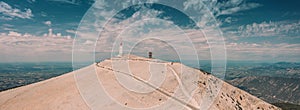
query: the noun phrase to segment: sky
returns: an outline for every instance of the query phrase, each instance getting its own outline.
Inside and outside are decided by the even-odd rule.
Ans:
[[[118,44],[122,41],[124,45],[124,52],[144,55],[149,51],[154,51],[154,56],[164,59],[179,57],[183,59],[192,60],[208,60],[212,59],[221,60],[266,61],[277,62],[281,61],[294,62],[300,62],[300,1],[296,0],[220,0],[191,0],[187,1],[177,0],[129,0],[126,2],[122,0],[117,0],[113,1],[107,0],[1,0],[0,5],[0,62],[16,62],[71,61],[75,59],[79,61],[94,60],[100,58],[106,58],[116,54],[119,48]]]

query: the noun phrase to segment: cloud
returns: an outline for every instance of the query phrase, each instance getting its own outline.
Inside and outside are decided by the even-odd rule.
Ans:
[[[52,25],[51,21],[46,21],[43,23],[47,25],[47,26],[51,27],[51,23]]]
[[[267,43],[263,44],[255,43],[248,43],[244,42],[240,43],[231,43],[234,41],[228,41],[226,46],[222,44],[222,33],[220,33],[218,29],[220,22],[214,19],[221,15],[233,14],[247,10],[254,9],[263,5],[256,3],[250,3],[243,0],[232,0],[220,2],[216,0],[204,0],[203,2],[210,10],[206,10],[200,0],[192,0],[183,2],[183,11],[191,12],[188,15],[195,20],[197,24],[201,27],[202,31],[192,29],[178,30],[172,21],[168,21],[168,19],[163,19],[161,21],[154,17],[161,12],[150,11],[148,12],[143,10],[140,12],[134,13],[132,17],[118,22],[113,22],[118,20],[109,18],[119,9],[113,6],[117,7],[121,4],[116,2],[116,4],[103,1],[98,1],[95,3],[95,7],[91,7],[93,11],[86,15],[91,15],[89,20],[84,21],[80,28],[81,30],[77,32],[78,37],[82,38],[77,39],[79,44],[79,39],[86,46],[81,45],[77,47],[86,51],[94,49],[95,39],[99,37],[96,47],[96,53],[100,53],[111,52],[118,49],[119,36],[123,36],[124,47],[124,51],[128,51],[137,43],[142,42],[146,44],[157,45],[163,45],[160,43],[167,43],[182,52],[189,55],[195,46],[196,51],[201,59],[209,59],[212,57],[210,52],[213,47],[215,51],[214,55],[224,57],[223,54],[226,47],[229,60],[243,60],[247,59],[256,60],[264,60],[267,55],[268,60],[281,60],[292,61],[290,60],[299,58],[299,52],[297,52],[300,45],[294,45],[286,43],[273,44]],[[281,28],[276,30],[281,33],[286,32],[296,32],[299,28],[297,23],[291,23],[289,22],[283,23],[264,22],[260,23],[245,25],[235,30],[231,28],[225,31],[225,35],[231,35],[235,37],[239,37],[242,35],[247,35],[246,33],[255,33],[250,35],[262,35],[266,36],[273,35],[278,35],[278,33],[273,33],[272,28]],[[165,42],[153,42],[153,40],[142,40],[148,37],[152,37],[160,39]],[[230,23],[238,20],[228,16],[223,22]],[[126,2],[120,5],[125,7],[131,4]],[[186,36],[192,39],[192,43],[194,47],[190,45],[189,39]],[[151,48],[145,47],[144,49],[152,50]],[[106,21],[111,21],[114,23],[106,23]],[[113,43],[117,44],[113,48]],[[209,12],[209,11],[212,12],[212,17]],[[211,44],[216,44],[213,46],[209,45]],[[101,27],[105,24],[104,28]],[[100,18],[95,20],[94,18]],[[144,46],[141,43],[140,46]],[[78,57],[82,57],[79,54]]]
[[[262,6],[261,4],[255,3],[242,3],[237,5],[239,6],[235,6],[235,3],[233,3],[231,7],[227,8],[228,9],[218,10],[221,11],[217,14],[220,15],[227,15],[236,13],[242,11],[248,10]]]
[[[41,11],[40,15],[43,17],[47,17],[48,16],[46,12]]]
[[[300,33],[299,28],[300,30],[300,21],[295,22],[291,21],[286,21],[272,22],[270,21],[268,22],[265,21],[260,23],[255,23],[239,26],[237,31],[236,32],[237,35],[241,37],[276,37],[280,36],[285,37],[298,36]]]
[[[36,0],[27,0],[27,2],[32,3],[36,2]]]
[[[12,18],[4,16],[0,16],[0,20],[12,20]]]
[[[84,3],[86,4],[90,4],[89,5],[94,3],[94,2],[98,0],[47,0],[50,1],[58,2],[65,3],[75,5],[80,5]]]
[[[299,39],[300,30],[299,32],[300,25],[300,21],[285,21],[271,22],[272,21],[267,22],[265,21],[260,23],[255,23],[243,25],[238,27],[238,29],[230,27],[231,28],[224,28],[225,35],[227,39],[227,47],[228,59],[239,60],[246,60],[244,59],[253,60],[286,61],[300,61],[300,44],[291,43],[290,40],[293,39]],[[250,40],[255,37],[257,41]],[[276,42],[270,41],[276,39]]]
[[[236,18],[228,17],[226,18],[225,19],[223,22],[227,23],[231,24],[229,23],[235,22],[238,20]]]
[[[9,27],[13,27],[13,25],[9,24],[4,24],[1,26]]]
[[[55,37],[42,36],[38,36],[32,35],[27,33],[23,34],[13,31],[8,32],[10,33],[1,33],[0,36],[0,46],[1,50],[0,55],[0,61],[6,62],[35,61],[70,61],[71,57],[72,44],[73,40],[68,36],[64,36],[59,33],[55,35]]]
[[[67,30],[65,31],[72,34],[76,34],[76,31],[74,30]]]
[[[8,31],[16,31],[16,30],[13,25],[9,24],[3,24],[1,26],[0,24],[0,28],[3,30]]]
[[[79,5],[79,1],[81,0],[48,0],[51,1],[59,2],[66,3],[75,5]]]
[[[5,20],[11,20],[13,18],[31,19],[34,15],[32,13],[31,9],[24,9],[24,11],[21,10],[16,8],[11,7],[10,5],[2,1],[0,1],[0,13],[4,15],[6,17],[3,17],[7,19]]]
[[[200,11],[206,8],[203,7],[207,7],[210,10],[212,14],[216,16],[232,14],[243,11],[248,10],[262,6],[261,4],[255,3],[249,3],[244,0],[234,0],[222,1],[222,2],[215,0],[205,0],[199,1],[201,0],[190,0],[183,3],[185,11],[186,10],[191,9]]]
[[[292,62],[296,61],[300,61],[300,44],[296,44],[280,43],[276,44],[268,43],[256,44],[258,43],[249,43],[245,42],[243,43],[228,43],[227,46],[228,59],[233,60],[259,60],[268,61],[266,60],[273,61],[292,61]]]
[[[8,36],[20,37],[23,36],[19,33],[13,31],[9,31]]]
[[[119,23],[117,25],[109,24],[108,27],[105,27],[105,31],[100,35],[96,46],[100,48],[95,49],[98,52],[117,52],[118,48],[118,45],[112,45],[114,44],[118,44],[120,38],[117,37],[122,37],[124,45],[124,49],[125,53],[128,53],[132,48],[137,49],[135,47],[137,43],[144,43],[139,45],[145,46],[143,51],[154,49],[155,47],[159,47],[163,48],[161,43],[166,43],[172,47],[172,49],[176,50],[179,54],[187,56],[190,55],[194,55],[197,53],[201,53],[200,56],[203,59],[207,59],[210,57],[209,53],[209,49],[207,43],[207,41],[202,32],[193,29],[189,30],[182,30],[176,26],[173,22],[165,22],[164,20],[152,18],[147,18],[148,15],[144,12],[142,12],[145,16],[138,14],[134,17],[130,18]],[[161,56],[166,55],[164,50],[162,49],[160,52],[158,51],[155,52],[156,54]],[[160,42],[155,43],[153,40],[146,40],[150,38],[158,39]],[[146,44],[151,44],[153,47],[146,47]],[[141,20],[136,20],[136,18],[145,18]],[[140,50],[131,50],[138,53]],[[149,16],[154,16],[153,14],[149,14]],[[196,58],[194,57],[188,57],[191,58]],[[159,13],[158,11],[154,13]]]

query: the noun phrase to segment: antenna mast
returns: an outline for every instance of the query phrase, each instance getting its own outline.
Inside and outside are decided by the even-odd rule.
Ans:
[[[120,40],[121,38],[119,48],[119,55],[117,56],[121,57],[123,53],[123,46],[122,41],[123,43],[122,38],[121,36]]]

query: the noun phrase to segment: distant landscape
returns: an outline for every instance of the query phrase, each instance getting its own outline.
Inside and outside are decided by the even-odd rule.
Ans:
[[[300,67],[300,63],[279,62],[277,63],[244,63],[228,62],[227,67],[226,75],[224,79],[229,83],[254,95],[270,103],[282,105],[285,104],[295,105],[300,105]],[[52,62],[45,62],[43,63],[1,63],[0,74],[0,91],[2,91],[13,88],[26,85],[40,81],[44,80],[67,73],[73,70],[71,63],[63,62],[56,63]],[[210,72],[210,64],[201,64],[200,68],[206,71]],[[191,64],[186,64],[191,66]]]
[[[58,63],[50,62],[52,63],[46,62],[42,63],[0,63],[0,91],[2,91],[13,88],[26,85],[44,80],[57,76],[64,74],[73,70],[72,67],[71,63],[64,63],[60,62]]]
[[[264,63],[252,65],[251,64],[247,65],[240,65],[242,66],[234,65],[234,66],[229,64],[227,68],[226,76],[225,78],[227,82],[252,94],[270,103],[276,103],[280,102],[282,103],[286,102],[296,104],[300,104],[300,87],[299,89],[300,83],[300,63],[278,62],[280,63]]]

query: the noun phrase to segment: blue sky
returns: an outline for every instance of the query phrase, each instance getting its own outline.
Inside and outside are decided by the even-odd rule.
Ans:
[[[115,21],[105,28],[112,31],[102,32],[106,37],[102,38],[102,42],[96,42],[100,45],[106,45],[96,51],[99,53],[104,53],[116,47],[104,47],[115,42],[118,38],[113,38],[114,34],[106,32],[115,32],[128,37],[124,42],[128,42],[128,48],[133,45],[130,35],[136,34],[142,36],[148,36],[162,34],[169,43],[174,43],[177,45],[184,44],[184,42],[170,42],[174,39],[182,39],[174,37],[170,38],[167,36],[180,36],[184,34],[174,30],[181,28],[185,31],[187,35],[195,35],[193,29],[197,23],[199,28],[207,31],[199,34],[209,36],[209,32],[217,32],[217,35],[210,34],[213,36],[223,36],[227,54],[226,58],[229,60],[245,60],[278,61],[300,61],[300,1],[294,0],[275,0],[204,0],[197,2],[198,0],[185,1],[175,0],[177,1],[165,0],[164,1],[156,0],[146,1],[150,2],[162,4],[149,6],[147,10],[138,8],[139,6],[128,8],[127,7],[139,2],[135,0],[130,0],[130,2],[113,1],[113,2],[98,0],[21,0],[5,0],[0,2],[0,31],[1,47],[0,61],[6,62],[23,61],[71,61],[72,57],[72,44],[77,30],[77,36],[93,36],[98,37],[99,31],[103,23],[108,20],[110,13],[117,13],[117,10],[124,10],[109,20]],[[211,58],[207,44],[194,38],[193,42],[197,52],[203,60]],[[130,25],[139,20],[152,17],[162,19],[164,23],[158,24],[152,24],[159,21],[145,22],[139,26],[133,26],[130,31],[124,33],[124,26]],[[204,18],[204,14],[215,18],[214,24],[219,26],[211,28],[207,23],[212,22],[212,19]],[[82,44],[93,44],[93,39],[83,39]],[[186,47],[183,46],[177,48],[185,50],[194,46]],[[52,29],[54,35],[49,37],[49,29]],[[80,24],[82,19],[89,22],[86,24]],[[202,4],[207,10],[202,12]],[[165,25],[170,22],[173,25]],[[221,29],[221,33],[219,33],[217,29]],[[190,52],[181,51],[185,54]],[[214,39],[219,39],[216,37],[212,37]],[[90,30],[94,32],[86,32]],[[115,31],[123,30],[122,32]],[[203,53],[207,54],[202,56]]]
[[[81,19],[84,14],[91,5],[90,3],[71,4],[67,2],[63,2],[47,0],[20,0],[22,1],[14,0],[8,0],[4,1],[1,1],[1,4],[5,4],[9,5],[12,9],[16,9],[20,10],[20,13],[26,13],[26,10],[31,10],[30,17],[28,18],[22,18],[15,16],[10,16],[2,12],[1,15],[2,20],[1,21],[2,27],[6,24],[13,25],[9,27],[13,30],[5,29],[0,30],[3,32],[14,31],[16,31],[22,33],[28,33],[36,35],[41,35],[46,32],[48,31],[48,26],[43,23],[46,21],[51,21],[51,27],[53,27],[54,31],[62,33],[67,34],[66,30],[75,30]],[[7,19],[9,20],[4,20]]]

